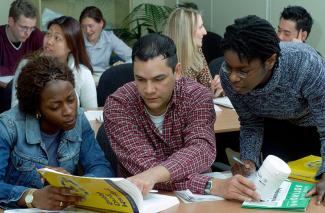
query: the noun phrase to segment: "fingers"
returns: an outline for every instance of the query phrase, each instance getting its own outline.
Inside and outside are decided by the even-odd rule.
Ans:
[[[152,188],[149,182],[148,184],[146,181],[138,180],[140,179],[135,179],[131,177],[127,179],[132,182],[132,183],[136,185],[143,195],[144,196],[148,195],[150,191]]]
[[[256,169],[254,164],[252,162],[244,161],[245,165],[239,164],[241,163],[236,163],[232,166],[231,171],[233,175],[239,174],[246,177],[253,173]]]
[[[214,79],[212,80],[211,81],[211,89],[214,94],[215,98],[216,97],[220,96],[221,93],[222,95],[223,89],[221,85],[220,78],[220,76],[219,75],[215,75]]]
[[[312,195],[316,194],[317,190],[316,192],[316,187],[312,188],[305,196],[307,197],[314,196]]]
[[[302,29],[300,29],[298,35],[297,39],[300,41],[302,41]]]
[[[240,175],[236,175],[226,180],[219,180],[218,189],[217,189],[215,194],[223,197],[227,199],[237,200],[242,201],[252,201],[252,200],[256,201],[260,200],[260,197],[255,190],[255,185],[247,179]]]

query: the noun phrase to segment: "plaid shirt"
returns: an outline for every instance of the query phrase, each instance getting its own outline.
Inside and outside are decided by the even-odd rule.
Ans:
[[[183,78],[175,83],[175,88],[165,115],[162,134],[160,134],[144,108],[144,104],[138,92],[134,82],[128,83],[119,89],[107,99],[104,109],[104,122],[106,131],[113,149],[117,155],[120,165],[120,171],[122,176],[126,177],[137,174],[156,166],[160,165],[165,167],[170,172],[171,178],[169,182],[156,184],[154,188],[169,191],[189,189],[193,192],[203,194],[206,183],[210,178],[200,174],[210,169],[211,166],[215,159],[216,153],[214,129],[215,113],[212,100],[212,93],[206,88],[189,78]]]

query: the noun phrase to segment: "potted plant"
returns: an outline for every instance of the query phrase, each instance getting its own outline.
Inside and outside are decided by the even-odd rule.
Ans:
[[[139,39],[143,34],[155,32],[161,32],[164,25],[167,19],[173,8],[167,6],[150,4],[151,3],[144,3],[135,7],[127,16],[123,21],[123,29],[118,32],[116,32],[122,39],[128,43],[132,43],[135,40]]]

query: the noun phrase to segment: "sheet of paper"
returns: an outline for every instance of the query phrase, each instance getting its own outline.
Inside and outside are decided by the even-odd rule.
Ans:
[[[86,116],[89,121],[93,121],[97,120],[99,122],[103,122],[103,110],[89,110],[85,111],[85,114]]]
[[[228,97],[217,97],[219,98],[214,98],[213,100],[214,104],[216,104],[229,108],[234,109],[234,108],[231,102]]]

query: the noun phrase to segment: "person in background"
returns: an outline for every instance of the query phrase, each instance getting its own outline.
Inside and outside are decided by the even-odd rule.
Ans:
[[[71,17],[67,16],[62,16],[49,22],[47,26],[48,30],[45,35],[43,45],[43,50],[39,54],[54,56],[64,63],[68,65],[73,72],[75,80],[75,88],[78,98],[80,106],[86,108],[97,108],[97,95],[95,83],[92,74],[92,70],[83,40],[83,35],[78,21]],[[14,80],[12,95],[12,106],[17,104],[16,90],[15,86],[22,67],[28,62],[28,56],[26,59],[21,61],[17,69]]]
[[[20,104],[5,112],[0,115],[0,207],[5,208],[38,208],[52,210],[61,210],[81,200],[82,198],[71,194],[70,189],[53,187],[45,184],[36,169],[44,167],[49,167],[64,173],[77,175],[78,165],[82,167],[85,176],[106,177],[112,177],[114,174],[110,164],[105,157],[95,138],[94,133],[82,109],[78,107],[78,102],[74,87],[74,75],[69,67],[57,58],[36,54],[27,63],[22,69],[17,82],[17,96]]]
[[[318,194],[317,201],[324,204],[325,186],[325,95],[325,60],[310,45],[299,42],[280,42],[275,30],[269,22],[256,16],[247,16],[236,20],[234,24],[227,26],[221,45],[225,61],[220,74],[222,86],[239,116],[240,124],[240,158],[247,164],[243,166],[237,163],[233,165],[232,170],[234,174],[247,175],[256,169],[261,164],[260,160],[261,150],[264,157],[270,154],[275,155],[286,161],[294,160],[312,154],[323,156],[322,164],[317,174],[319,181],[314,189],[306,195]],[[282,127],[284,134],[274,131],[269,134],[265,125],[265,119],[273,119],[277,125],[271,128]]]
[[[206,176],[202,173],[207,172],[214,161],[216,153],[214,127],[215,115],[212,99],[213,95],[207,88],[188,77],[181,78],[181,65],[178,61],[175,44],[169,37],[157,34],[148,34],[138,40],[133,47],[132,57],[135,82],[127,83],[107,98],[104,108],[104,124],[110,143],[119,160],[120,172],[123,177],[127,177],[132,182],[138,186],[142,193],[146,194],[153,188],[170,191],[190,189],[194,193],[219,195],[228,199],[245,200],[258,200],[259,196],[255,191],[255,185],[243,176],[239,175],[223,180]]]
[[[21,0],[17,0],[12,2],[9,12],[8,21],[8,25],[0,25],[0,76],[14,75],[15,73],[16,66],[22,57],[28,53],[30,53],[42,47],[43,35],[41,31],[36,28],[37,16],[37,11],[33,5],[27,1]]]
[[[207,33],[203,23],[202,17],[200,13],[196,10],[189,8],[185,8],[181,7],[175,9],[170,15],[166,23],[165,28],[163,33],[169,37],[172,38],[176,45],[177,49],[177,55],[181,64],[182,68],[182,75],[190,77],[194,79],[198,82],[210,89],[215,95],[215,96],[219,96],[223,91],[220,83],[219,75],[216,75],[213,80],[209,70],[208,64],[205,59],[201,49],[203,36]]]
[[[131,63],[131,48],[129,47],[111,31],[106,31],[104,30],[106,23],[104,18],[100,9],[94,6],[89,6],[82,11],[80,15],[79,21],[81,24],[84,35],[84,41],[86,46],[87,52],[90,58],[92,67],[94,71],[99,72],[103,72],[110,67],[110,58],[113,52],[119,57],[123,60],[123,62],[119,61],[115,64],[119,64],[124,62]]]
[[[281,41],[296,41],[305,42],[309,35],[311,31],[313,23],[313,20],[311,16],[306,9],[300,6],[289,6],[285,8],[284,9],[281,14],[278,27],[278,36]]]

